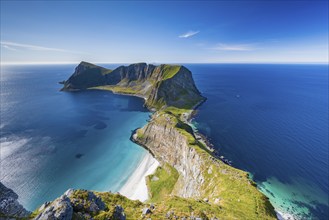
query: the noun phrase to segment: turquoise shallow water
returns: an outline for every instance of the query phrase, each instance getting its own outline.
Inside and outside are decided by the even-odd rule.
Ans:
[[[61,195],[69,188],[79,188],[103,191],[118,191],[137,166],[146,153],[144,149],[133,143],[129,139],[132,130],[145,124],[150,114],[143,107],[143,100],[135,97],[121,96],[103,91],[93,91],[72,93],[58,92],[61,87],[58,82],[69,77],[74,69],[74,65],[52,66],[46,66],[20,66],[2,67],[1,74],[1,168],[0,181],[15,191],[19,196],[19,200],[26,208],[33,210],[44,202],[51,200]]]
[[[286,65],[254,64],[190,64],[186,66],[194,73],[194,78],[198,87],[208,99],[199,109],[199,112],[194,122],[200,132],[208,136],[220,153],[233,162],[233,166],[250,172],[257,183],[261,191],[265,193],[277,210],[294,216],[299,219],[329,219],[328,193],[329,195],[328,152],[328,65]]]

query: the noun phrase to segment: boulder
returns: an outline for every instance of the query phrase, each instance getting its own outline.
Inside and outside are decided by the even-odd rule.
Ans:
[[[72,218],[73,212],[73,208],[71,204],[70,199],[65,195],[62,196],[54,201],[50,204],[36,217],[34,218],[37,220],[54,219],[63,220],[71,220]]]
[[[120,220],[126,220],[126,215],[125,215],[123,207],[119,205],[116,205],[114,210],[113,217],[112,215],[113,219]]]

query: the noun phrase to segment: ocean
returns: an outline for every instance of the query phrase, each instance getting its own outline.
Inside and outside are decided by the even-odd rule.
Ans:
[[[6,66],[1,69],[1,168],[0,181],[6,186],[14,190],[19,196],[19,200],[28,210],[33,210],[45,202],[50,201],[61,195],[69,188],[78,188],[102,191],[110,191],[117,192],[124,184],[147,153],[143,148],[133,143],[129,140],[132,130],[145,125],[150,114],[143,106],[143,100],[139,98],[116,95],[105,91],[71,92],[60,92],[59,90],[62,86],[58,82],[67,79],[74,71],[74,65],[44,65],[38,66],[30,65],[28,66]]]
[[[208,99],[200,108],[194,122],[199,131],[206,135],[223,156],[232,162],[233,166],[249,172],[258,185],[260,190],[268,197],[277,210],[283,213],[292,215],[299,219],[329,219],[328,196],[329,192],[328,157],[328,65],[230,64],[209,64],[205,65],[191,64],[186,66],[193,72],[196,83],[199,89]]]
[[[328,84],[328,65],[212,64],[185,64],[192,72],[198,88],[208,100],[199,107],[193,122],[198,130],[206,135],[223,156],[232,162],[233,166],[247,171],[258,184],[259,189],[267,195],[278,211],[303,219],[328,219]],[[26,66],[1,66],[1,168],[0,181],[15,191],[19,196],[19,201],[28,209],[33,210],[44,202],[56,198],[69,188],[80,188],[104,191],[118,191],[126,181],[146,153],[144,149],[131,142],[129,138],[132,130],[145,124],[150,114],[143,106],[143,100],[139,98],[116,95],[106,91],[70,92],[59,92],[61,86],[58,82],[67,79],[73,72],[75,65],[30,65]],[[119,65],[102,65],[111,68]]]

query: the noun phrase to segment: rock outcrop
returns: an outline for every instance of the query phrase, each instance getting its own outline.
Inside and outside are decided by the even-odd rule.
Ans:
[[[94,192],[85,190],[77,190],[69,189],[63,195],[52,202],[46,202],[40,207],[35,215],[34,219],[38,220],[55,219],[65,220],[78,219],[90,219],[101,211],[105,210],[106,208],[105,204],[100,197],[95,195]],[[113,215],[118,216],[117,210]],[[120,209],[120,213],[123,213],[123,209]]]
[[[62,90],[74,91],[96,86],[105,85],[106,80],[105,75],[111,71],[102,67],[89,63],[85,62],[81,62],[75,69],[74,73],[72,75],[68,80],[64,81],[64,86]]]
[[[70,199],[65,195],[63,195],[59,198],[58,198],[51,203],[46,203],[39,209],[40,213],[34,218],[37,220],[52,219],[71,220],[72,218],[73,212],[73,208]]]
[[[128,66],[121,66],[113,70],[106,69],[102,67],[85,62],[81,62],[76,68],[73,74],[64,84],[63,91],[73,91],[93,88],[94,89],[104,89],[119,93],[131,94],[145,98],[147,107],[151,109],[159,109],[168,106],[174,106],[180,108],[190,109],[205,99],[198,90],[195,85],[191,73],[186,67],[177,65],[167,65],[165,64],[157,66],[150,64],[142,63],[132,64]]]
[[[194,143],[189,143],[188,135],[193,139],[192,131],[190,127],[182,122],[174,116],[166,113],[160,113],[158,114],[154,114],[151,121],[143,128],[138,130],[136,134],[133,137],[134,141],[150,150],[160,162],[169,164],[179,172],[180,176],[178,182],[179,187],[176,188],[176,195],[186,198],[193,197],[201,197],[201,189],[203,186],[205,179],[202,172],[202,167],[205,165],[204,162],[193,146]]]
[[[17,200],[18,196],[14,191],[10,189],[5,186],[0,182],[0,219],[17,219],[24,218],[28,217],[31,213],[24,208]]]

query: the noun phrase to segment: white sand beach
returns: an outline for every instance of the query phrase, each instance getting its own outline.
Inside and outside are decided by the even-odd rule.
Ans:
[[[154,158],[153,158],[151,154],[147,153],[134,172],[123,187],[119,190],[119,193],[129,198],[130,199],[135,200],[146,201],[148,198],[148,191],[147,189],[145,177],[153,173],[159,165],[159,162]]]

